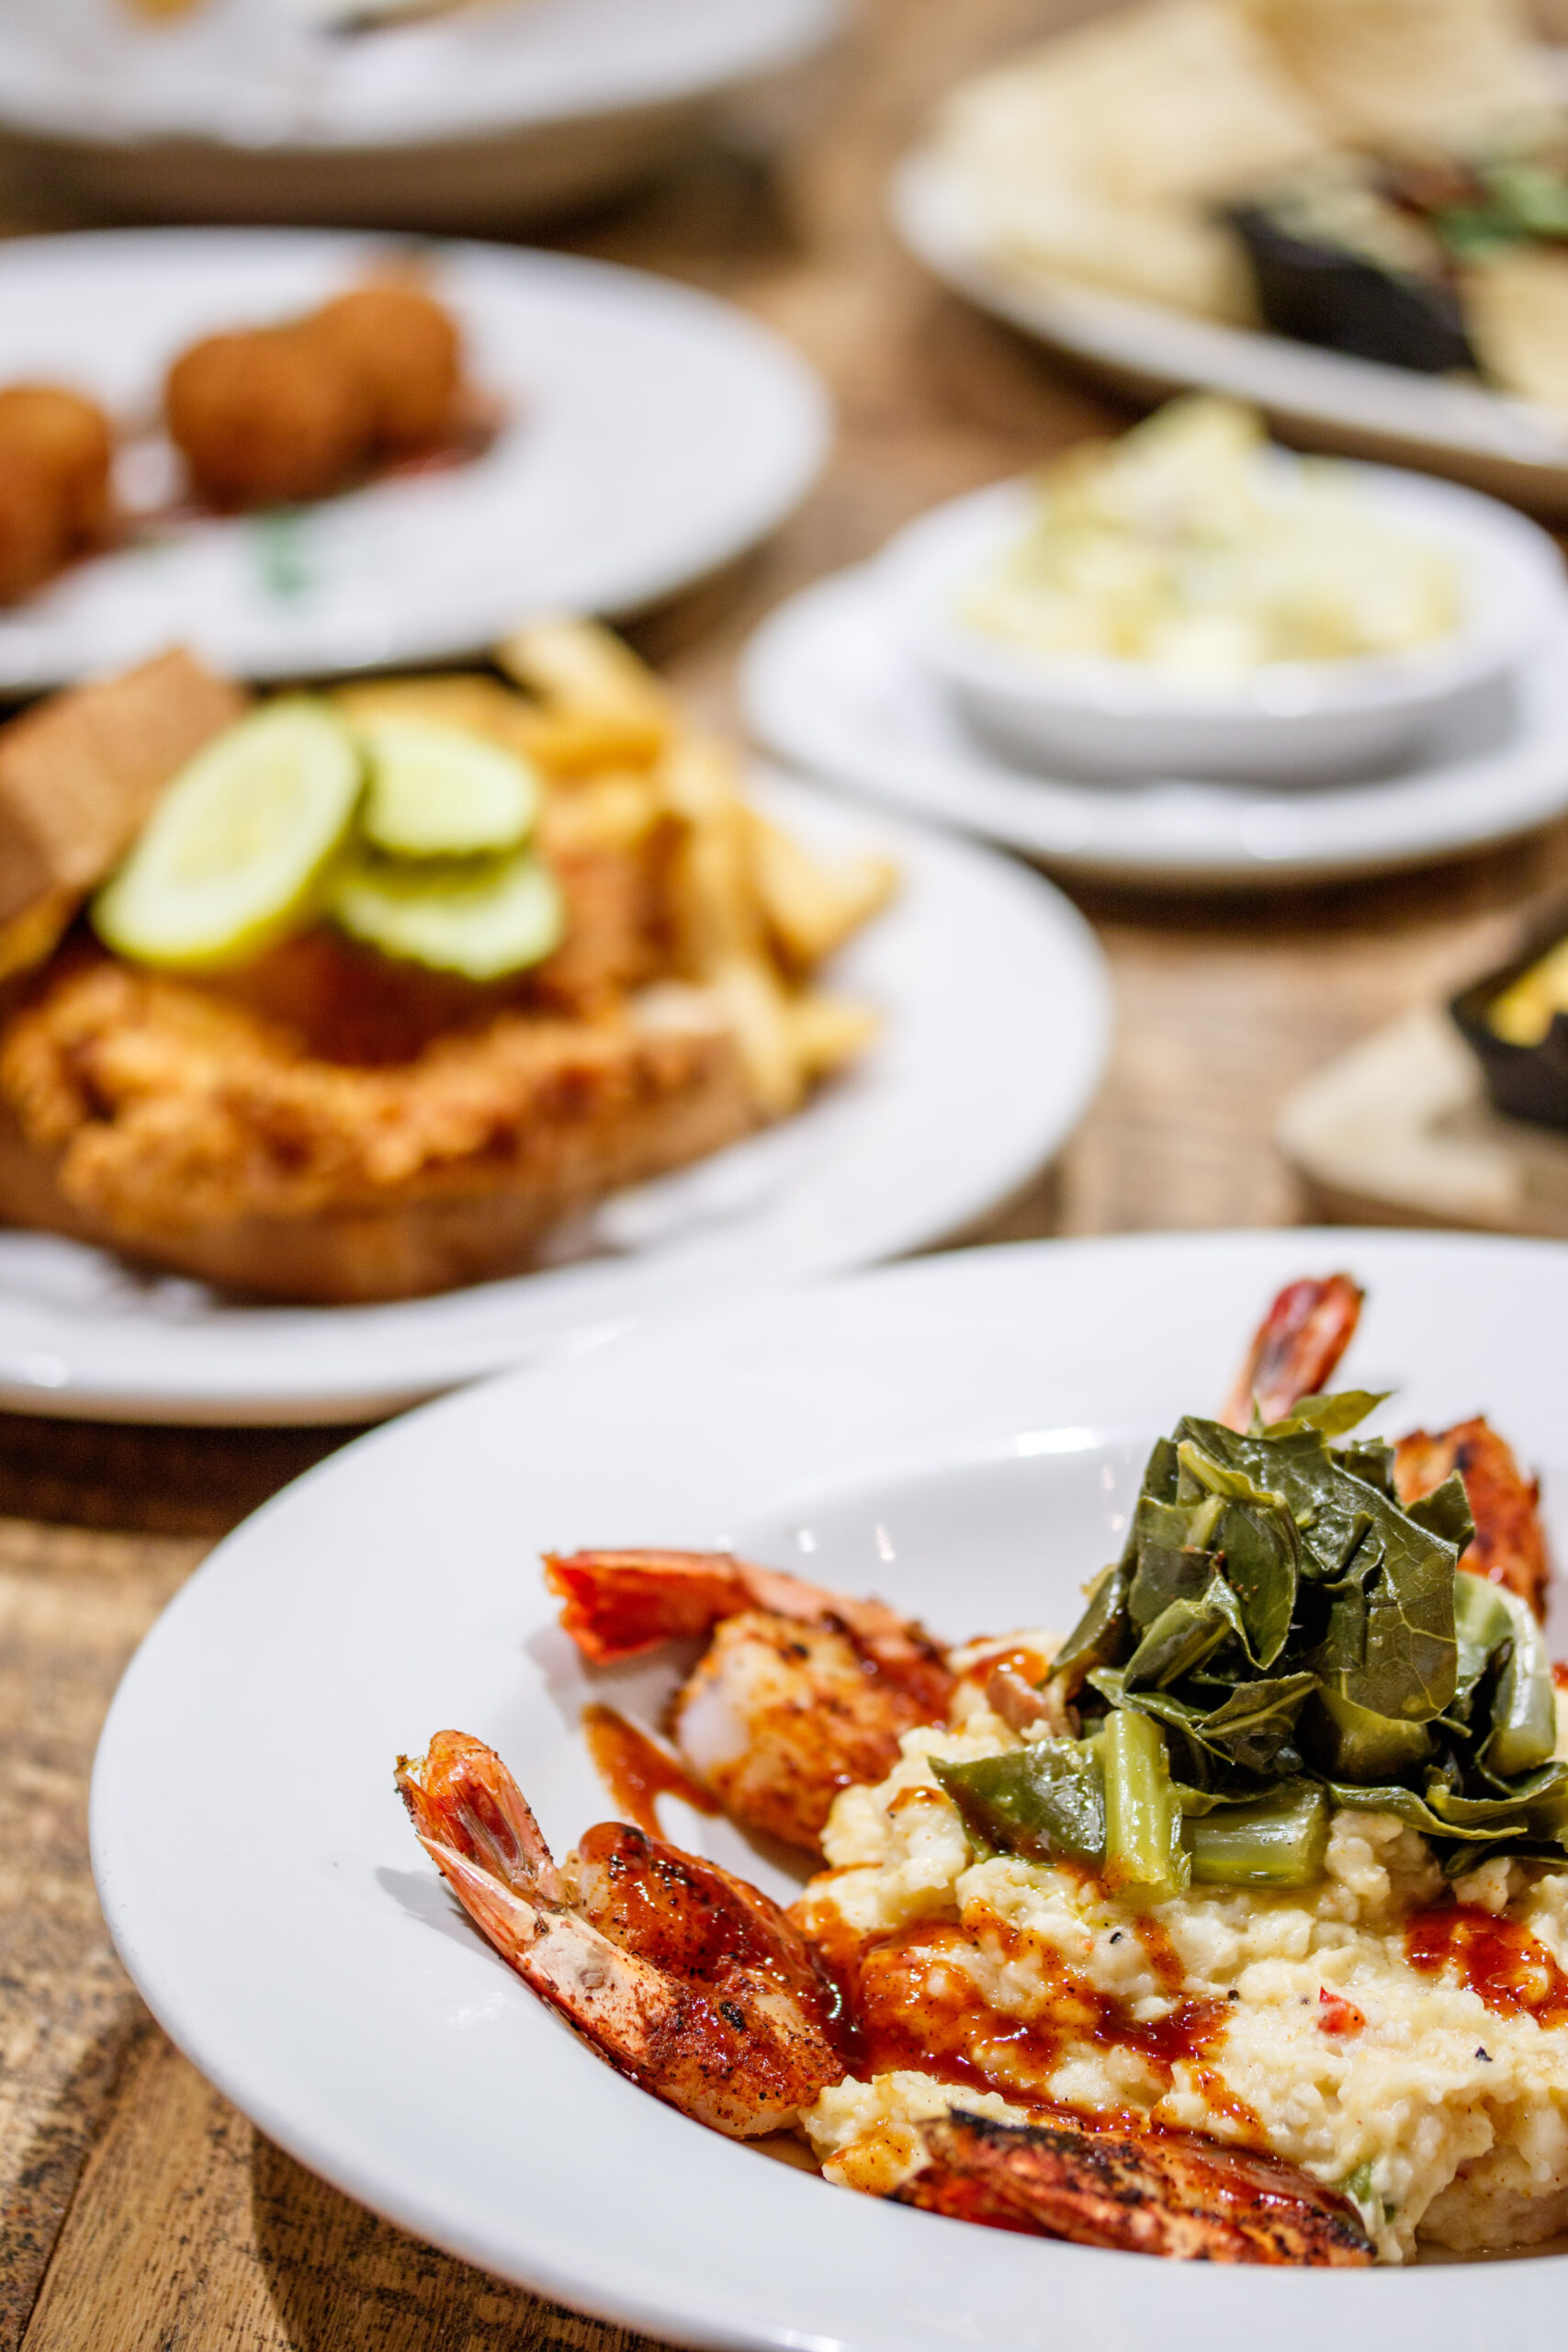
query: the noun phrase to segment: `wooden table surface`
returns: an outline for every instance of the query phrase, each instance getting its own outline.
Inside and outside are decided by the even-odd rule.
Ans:
[[[85,1794],[95,1739],[115,1682],[137,1641],[214,1537],[349,1432],[164,1432],[0,1419],[0,2352],[409,2352],[619,2345],[632,2338],[495,2282],[404,2236],[310,2177],[258,2134],[174,2052],[139,2004],[110,1950],[88,1875]],[[566,247],[661,269],[733,298],[784,332],[829,377],[840,406],[839,450],[822,487],[762,554],[642,628],[644,647],[716,716],[732,715],[733,657],[754,622],[796,585],[871,550],[920,508],[1122,418],[1090,384],[930,285],[892,243],[882,207],[886,171],[935,96],[959,74],[1076,12],[1033,0],[863,0],[858,28],[818,85],[782,162],[773,171],[716,148],[694,156],[659,187],[558,239]],[[1345,1044],[1494,960],[1568,872],[1568,825],[1524,845],[1408,878],[1258,899],[1168,901],[1077,889],[1112,964],[1121,1024],[1109,1080],[1058,1170],[1006,1224],[1009,1234],[1289,1223],[1304,1209],[1269,1137],[1278,1104],[1294,1083]]]

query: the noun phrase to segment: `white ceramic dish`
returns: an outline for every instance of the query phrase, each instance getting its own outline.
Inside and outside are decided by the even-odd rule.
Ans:
[[[1277,2271],[1168,2264],[986,2232],[849,2195],[707,2132],[626,2082],[567,2032],[476,1939],[416,1847],[391,1787],[391,1759],[452,1724],[492,1741],[513,1766],[558,1852],[609,1809],[576,1727],[589,1685],[533,1566],[542,1545],[650,1542],[728,1546],[919,1611],[946,1635],[1075,1616],[1084,1577],[1116,1549],[1149,1441],[1222,1394],[1263,1302],[1289,1276],[1348,1264],[1371,1292],[1347,1378],[1397,1392],[1385,1426],[1441,1426],[1483,1406],[1544,1477],[1545,1510],[1560,1558],[1568,1551],[1568,1450],[1558,1336],[1568,1310],[1568,1251],[1551,1245],[1338,1231],[1063,1242],[958,1255],[738,1307],[717,1322],[651,1331],[574,1364],[481,1387],[376,1436],[310,1475],[226,1542],[168,1608],[121,1683],[98,1750],[91,1815],[96,1884],[118,1950],[161,2024],[271,2139],[399,2224],[494,2271],[615,2321],[690,2345],[849,2352],[1038,2352],[1054,2344],[1352,2352],[1557,2341],[1564,2274],[1557,2258],[1396,2272]],[[671,1809],[671,1831],[785,1894],[790,1883],[734,1831]],[[618,1707],[650,1714],[674,1674],[666,1659],[593,1679]]]
[[[546,253],[457,243],[427,249],[432,285],[461,322],[471,378],[502,404],[507,421],[485,454],[451,470],[389,478],[309,507],[250,518],[197,517],[73,568],[34,597],[0,613],[0,692],[28,690],[127,664],[181,639],[220,666],[254,678],[310,674],[470,654],[531,611],[626,612],[652,602],[728,560],[773,527],[804,493],[826,456],[831,418],[819,379],[777,337],[728,305],[652,276]],[[130,424],[154,424],[165,368],[181,348],[206,333],[299,313],[388,258],[387,243],[308,232],[166,230],[14,240],[0,248],[0,381],[53,378],[89,392]],[[131,498],[174,465],[166,445],[152,441],[128,452],[121,466]]]
[[[606,193],[660,163],[730,93],[808,58],[840,24],[842,0],[494,0],[360,32],[335,30],[276,0],[208,0],[175,20],[148,21],[121,0],[0,0],[0,119],[16,158],[52,197],[69,191],[93,207],[168,219],[239,220],[514,231],[526,218]]]
[[[140,1276],[113,1256],[47,1235],[0,1231],[0,1404],[17,1410],[148,1421],[309,1424],[373,1416],[504,1366],[588,1347],[635,1319],[927,1246],[960,1231],[1021,1189],[1067,1137],[1098,1082],[1109,1045],[1110,999],[1103,962],[1091,933],[1069,903],[1038,878],[921,828],[855,813],[804,787],[753,780],[759,802],[829,853],[872,847],[897,860],[905,880],[897,899],[833,964],[834,981],[883,1011],[885,1033],[858,1066],[791,1120],[680,1172],[608,1201],[535,1272],[430,1298],[368,1307],[299,1308],[233,1305],[183,1279]]]
[[[1010,761],[966,725],[913,650],[903,619],[876,564],[818,582],[776,610],[750,640],[743,669],[744,705],[752,731],[776,756],[837,785],[992,840],[1066,870],[1159,888],[1274,888],[1425,864],[1530,831],[1568,808],[1568,638],[1560,635],[1528,667],[1402,773],[1344,786],[1266,788],[1157,775],[1137,785],[1087,784]]]
[[[1016,273],[987,251],[961,180],[931,152],[918,152],[901,164],[889,192],[896,227],[908,249],[943,283],[1028,334],[1074,356],[1100,375],[1143,399],[1193,386],[1223,390],[1263,407],[1279,431],[1304,445],[1427,468],[1545,514],[1568,514],[1568,418],[1472,384],[1363,361],[1268,334],[1226,326],[1085,285]]]
[[[1030,531],[1039,498],[1027,481],[1006,482],[942,505],[899,532],[878,559],[891,597],[903,608],[916,651],[947,686],[968,722],[1015,759],[1087,777],[1125,781],[1169,772],[1269,785],[1372,775],[1435,741],[1568,622],[1568,593],[1561,554],[1547,534],[1512,510],[1467,490],[1400,469],[1346,464],[1348,488],[1367,517],[1448,553],[1461,582],[1461,623],[1447,639],[1396,655],[1327,662],[1275,663],[1232,682],[1173,677],[1131,661],[1047,658],[965,625],[957,608],[963,590]],[[1285,470],[1302,462],[1281,450],[1271,460]]]

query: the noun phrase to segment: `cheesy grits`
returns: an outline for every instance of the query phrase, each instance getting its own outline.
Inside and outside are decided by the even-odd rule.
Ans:
[[[1427,1839],[1385,1813],[1341,1808],[1333,1813],[1323,1878],[1305,1890],[1199,1888],[1152,1905],[1114,1894],[1082,1865],[977,1853],[956,1806],[938,1784],[930,1758],[965,1760],[1002,1754],[1022,1744],[969,1679],[960,1685],[953,1724],[905,1734],[900,1761],[878,1786],[849,1788],[836,1800],[822,1843],[829,1871],[808,1885],[796,1916],[856,1984],[868,2064],[823,2093],[805,2120],[813,2149],[835,2182],[886,2195],[924,2161],[915,2126],[959,2104],[979,2114],[1021,2120],[1055,2108],[1112,2123],[1166,2126],[1269,2149],[1352,2197],[1384,2261],[1407,2261],[1422,2241],[1467,2251],[1540,2243],[1568,2225],[1568,1870],[1494,1857],[1454,1883],[1455,1912]],[[1490,1973],[1475,1966],[1477,1940],[1490,1940]],[[1049,1636],[1013,1636],[1049,1657]]]

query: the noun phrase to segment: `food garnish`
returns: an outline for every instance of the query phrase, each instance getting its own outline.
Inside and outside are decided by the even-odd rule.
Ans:
[[[1122,1559],[1105,1572],[1054,1664],[1054,1679],[1083,1726],[1080,1739],[1044,1742],[980,1764],[940,1764],[937,1775],[977,1833],[998,1849],[1068,1852],[1093,1862],[1111,1882],[1169,1893],[1190,1883],[1309,1885],[1321,1871],[1329,1802],[1388,1813],[1423,1832],[1451,1871],[1468,1870],[1487,1853],[1568,1852],[1568,1763],[1555,1760],[1556,1720],[1550,1663],[1539,1625],[1515,1594],[1457,1568],[1474,1527],[1458,1475],[1407,1508],[1397,1499],[1393,1448],[1372,1440],[1337,1445],[1380,1400],[1357,1393],[1305,1399],[1288,1419],[1239,1434],[1214,1421],[1187,1417],[1150,1457]]]
[[[346,841],[364,785],[363,758],[352,736],[324,702],[301,696],[282,698],[242,719],[197,755],[167,788],[128,859],[95,900],[94,922],[106,944],[135,961],[170,969],[212,968],[254,957],[312,913],[323,875]]]
[[[1287,458],[1269,450],[1262,417],[1230,399],[1195,394],[1176,401],[1114,443],[1085,445],[1040,474],[1037,508],[1028,532],[964,588],[958,613],[969,629],[1055,659],[1113,659],[1192,680],[1236,678],[1270,663],[1341,661],[1405,651],[1451,633],[1461,616],[1455,560],[1444,548],[1378,520],[1332,464]]]
[[[475,856],[516,849],[535,827],[540,806],[541,784],[536,770],[506,747],[444,727],[407,720],[388,719],[361,725],[357,731],[369,772],[361,828],[369,847],[400,858],[443,858]]]
[[[410,958],[434,970],[453,972],[479,984],[495,980],[543,962],[561,942],[566,928],[562,896],[545,861],[526,847],[503,855],[417,864],[387,857],[362,856],[350,865],[333,891],[330,910],[347,933],[390,956]]]

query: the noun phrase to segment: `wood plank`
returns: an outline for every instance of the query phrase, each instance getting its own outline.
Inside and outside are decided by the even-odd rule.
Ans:
[[[247,2124],[154,2030],[148,2030],[128,2067],[112,2121],[88,2168],[73,2225],[52,2267],[24,2341],[24,2352],[140,2352],[155,2344],[162,2352],[313,2352],[329,2345],[344,2352],[621,2352],[641,2340],[502,2284],[405,2235],[313,2177]]]
[[[108,1697],[131,1650],[205,1547],[197,1544],[76,1533],[0,1521],[0,1723],[21,1730],[0,1745],[0,2347],[14,2347],[142,2012],[114,1954],[94,1895],[86,1853],[86,1792],[91,1757]]]

